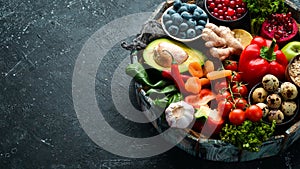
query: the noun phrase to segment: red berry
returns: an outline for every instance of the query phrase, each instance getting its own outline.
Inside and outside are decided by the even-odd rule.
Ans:
[[[234,9],[230,8],[228,8],[227,12],[228,16],[233,16],[235,13]]]

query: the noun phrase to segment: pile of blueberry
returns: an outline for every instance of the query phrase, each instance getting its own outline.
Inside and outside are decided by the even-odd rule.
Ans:
[[[195,4],[192,4],[184,3],[179,0],[175,0],[173,6],[170,8],[163,14],[162,19],[165,29],[169,34],[177,38],[184,39],[190,39],[194,38],[199,35],[200,35],[206,24],[208,19],[208,17],[204,10],[203,10]]]

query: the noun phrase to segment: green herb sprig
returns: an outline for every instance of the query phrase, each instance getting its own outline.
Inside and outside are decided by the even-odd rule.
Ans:
[[[234,145],[240,149],[247,150],[252,152],[256,152],[260,150],[260,147],[264,141],[267,141],[273,134],[275,130],[276,123],[275,121],[270,125],[265,123],[261,121],[255,123],[248,120],[247,120],[241,125],[237,126],[235,125],[227,124],[223,127],[221,133],[220,131],[220,136],[222,141],[230,143]]]

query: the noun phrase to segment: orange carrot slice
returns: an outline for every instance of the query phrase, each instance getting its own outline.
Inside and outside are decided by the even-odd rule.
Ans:
[[[209,86],[210,84],[210,80],[207,78],[203,78],[205,77],[201,78],[200,77],[201,86]]]
[[[186,91],[190,92],[194,94],[198,94],[201,90],[202,86],[201,84],[201,80],[198,78],[196,77],[192,77],[188,79],[185,83],[185,87]]]
[[[201,78],[203,75],[202,65],[198,62],[191,62],[188,67],[188,70],[191,75],[195,77]]]
[[[232,71],[230,70],[221,70],[217,71],[213,71],[206,74],[208,75],[206,75],[209,80],[214,80],[226,77],[231,75],[232,73]]]

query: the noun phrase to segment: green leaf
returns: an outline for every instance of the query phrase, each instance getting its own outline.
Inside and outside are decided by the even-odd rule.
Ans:
[[[149,77],[146,71],[142,65],[142,64],[138,63],[129,64],[126,68],[126,74],[134,78],[135,80],[143,85],[149,86],[153,88],[160,88],[165,86],[169,83],[168,82],[164,80],[160,80],[160,81],[154,83],[150,81]]]

